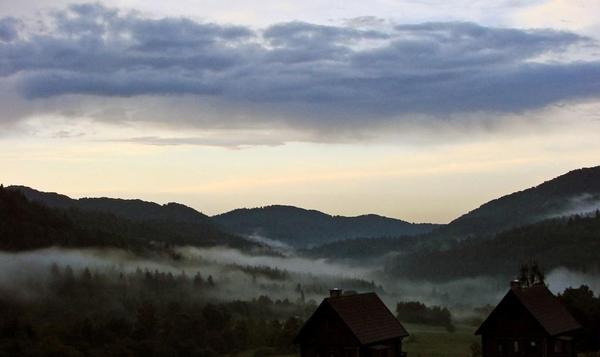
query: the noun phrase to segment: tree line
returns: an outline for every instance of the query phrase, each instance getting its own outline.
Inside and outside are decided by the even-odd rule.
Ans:
[[[579,271],[591,271],[598,268],[597,252],[600,251],[600,210],[589,216],[581,216],[577,215],[567,218],[550,219],[534,224],[509,230],[498,234],[493,239],[485,240],[473,238],[458,242],[442,249],[430,248],[391,258],[386,264],[386,272],[391,275],[401,275],[414,279],[422,279],[434,281],[446,281],[464,277],[489,276],[511,277],[515,265],[533,259],[537,261],[547,269],[563,267]]]
[[[262,348],[261,353],[286,353],[296,351],[292,341],[305,318],[317,307],[314,301],[306,302],[272,299],[265,295],[245,301],[234,299],[228,300],[216,296],[220,282],[209,275],[198,273],[191,275],[138,269],[129,273],[114,271],[99,272],[88,268],[76,269],[52,265],[43,279],[28,281],[26,286],[15,287],[12,291],[5,286],[0,289],[0,356],[220,356],[255,348]],[[23,296],[24,288],[29,291]]]

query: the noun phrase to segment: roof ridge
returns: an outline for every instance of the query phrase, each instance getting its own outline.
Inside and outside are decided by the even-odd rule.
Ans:
[[[573,331],[582,327],[560,301],[545,285],[536,285],[524,288],[518,287],[509,289],[501,300],[480,326],[475,333],[477,335],[481,334],[484,327],[492,317],[496,315],[498,310],[505,302],[509,296],[513,296],[540,326],[543,330],[551,336],[554,336]]]
[[[330,306],[358,340],[363,344],[371,343],[399,337],[405,337],[409,335],[403,326],[376,293],[372,292],[355,294],[323,299]],[[356,306],[347,306],[349,301],[354,299],[362,301]],[[344,305],[340,305],[343,301]]]

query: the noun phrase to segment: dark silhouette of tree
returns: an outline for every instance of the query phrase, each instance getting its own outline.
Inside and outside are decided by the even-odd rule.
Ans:
[[[595,296],[593,291],[587,285],[583,285],[578,288],[567,288],[563,293],[559,295],[559,298],[579,323],[583,326],[583,330],[577,341],[579,351],[596,351],[600,350],[600,296]]]
[[[533,260],[527,263],[521,264],[519,271],[518,281],[522,287],[528,287],[536,285],[545,284],[545,276],[542,270],[539,266],[537,262]]]
[[[155,308],[152,303],[145,303],[138,308],[136,317],[135,326],[134,336],[139,340],[150,339],[156,336],[158,326]]]
[[[429,307],[422,303],[415,301],[410,301],[408,302],[398,302],[396,308],[396,315],[399,320],[411,323],[417,323],[430,325],[443,326],[449,331],[454,332],[455,328],[452,322],[451,313],[446,307],[434,306]]]
[[[200,272],[198,272],[194,275],[193,282],[194,286],[198,288],[202,287],[204,284],[204,280],[201,275]]]

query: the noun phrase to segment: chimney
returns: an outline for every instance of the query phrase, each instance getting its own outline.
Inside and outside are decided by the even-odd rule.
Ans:
[[[342,289],[336,288],[332,288],[334,289],[330,289],[330,297],[340,297],[342,294]]]
[[[510,288],[513,289],[517,289],[521,288],[521,284],[520,280],[512,280],[510,283]]]

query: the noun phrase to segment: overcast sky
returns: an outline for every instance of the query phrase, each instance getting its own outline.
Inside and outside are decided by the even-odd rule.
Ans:
[[[74,3],[67,1],[0,1],[0,180],[5,184],[20,184],[76,196],[106,196],[182,202],[210,215],[235,208],[279,204],[291,204],[346,215],[374,213],[415,221],[446,222],[496,197],[531,186],[575,168],[599,165],[600,149],[600,8],[600,1],[434,0],[408,1],[179,1],[175,2],[135,0]]]

